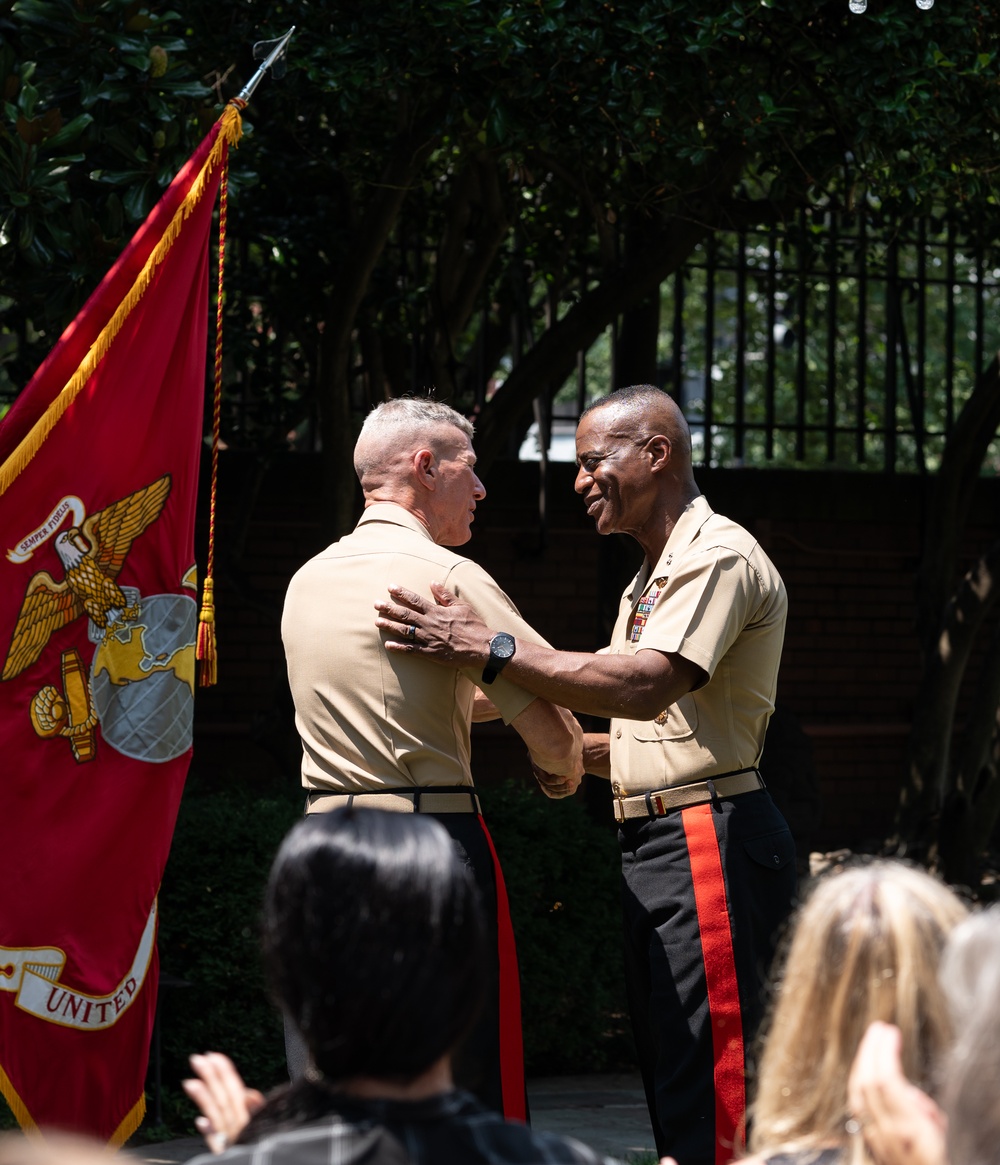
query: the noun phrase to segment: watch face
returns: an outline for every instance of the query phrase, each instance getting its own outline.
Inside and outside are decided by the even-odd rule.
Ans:
[[[515,649],[515,642],[514,637],[506,633],[498,633],[492,639],[490,643],[490,648],[491,656],[500,660],[508,660],[513,656]]]

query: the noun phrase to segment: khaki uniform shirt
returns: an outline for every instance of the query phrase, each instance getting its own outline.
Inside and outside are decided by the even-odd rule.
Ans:
[[[647,722],[615,718],[611,723],[611,776],[615,793],[626,795],[688,783],[754,766],[760,757],[767,722],[773,710],[777,675],[787,613],[787,595],[780,576],[751,534],[732,521],[714,513],[701,495],[686,507],[653,568],[647,559],[624,595],[609,650],[614,654],[632,655],[647,648],[680,655],[704,669],[708,681]]]
[[[282,634],[297,725],[303,744],[302,783],[309,789],[353,792],[422,786],[470,784],[470,727],[473,699],[483,669],[456,670],[425,659],[386,652],[386,634],[375,627],[375,601],[387,598],[387,585],[398,584],[431,598],[430,582],[441,582],[472,606],[490,627],[507,630],[519,639],[545,644],[483,568],[434,543],[422,522],[400,506],[381,502],[367,508],[354,531],[306,563],[291,579],[284,604]],[[484,689],[508,724],[535,698],[500,675]]]

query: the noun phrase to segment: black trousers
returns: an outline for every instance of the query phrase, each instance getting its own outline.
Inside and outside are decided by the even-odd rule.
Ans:
[[[502,873],[483,819],[475,814],[432,814],[446,828],[471,871],[479,889],[486,923],[487,957],[490,969],[483,1008],[475,1025],[454,1056],[455,1085],[474,1094],[486,1106],[510,1118],[528,1120],[524,1073],[520,1007],[520,986],[511,924]],[[286,1061],[292,1080],[304,1073],[309,1055],[301,1036],[286,1017],[285,1022]]]
[[[486,921],[490,974],[484,1006],[477,1023],[456,1054],[454,1068],[456,1084],[472,1093],[486,1105],[510,1118],[528,1120],[521,1022],[520,986],[513,932],[502,873],[483,818],[474,815],[435,814],[451,835],[463,857],[470,867],[479,888]]]
[[[714,1165],[737,1154],[745,1123],[744,1072],[747,1054],[761,1017],[764,985],[779,934],[790,910],[795,887],[794,843],[786,824],[766,791],[760,790],[706,806],[699,806],[652,819],[631,819],[620,826],[626,986],[633,1029],[658,1154],[675,1156],[680,1165]]]

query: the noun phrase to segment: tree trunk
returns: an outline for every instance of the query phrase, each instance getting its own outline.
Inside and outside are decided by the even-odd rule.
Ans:
[[[959,546],[983,458],[1000,422],[1000,363],[996,360],[981,374],[948,439],[939,472],[933,486],[926,522],[922,558],[916,577],[918,620],[917,632],[922,652],[923,670],[914,706],[907,775],[901,791],[891,846],[895,852],[921,860],[937,859],[943,846],[954,855],[956,842],[943,840],[950,831],[967,832],[962,824],[971,793],[968,788],[952,790],[951,746],[958,693],[978,632],[995,597],[994,572],[1000,564],[1000,543],[995,544],[964,577],[956,591],[950,594]],[[996,707],[996,702],[976,712],[992,723]],[[975,782],[975,776],[967,766],[963,780]],[[970,723],[969,730],[977,740],[977,728]],[[940,815],[947,802],[947,820]]]
[[[984,457],[1000,423],[1000,358],[995,357],[978,378],[973,392],[961,411],[945,445],[940,468],[935,478],[925,525],[923,553],[916,580],[918,615],[917,629],[922,649],[932,648],[939,632],[941,615],[951,592],[961,538]]]
[[[995,575],[1000,566],[1000,542],[996,543],[966,574],[943,615],[940,633],[933,650],[925,657],[922,677],[914,704],[908,779],[904,785],[897,813],[895,848],[898,853],[921,860],[935,856],[940,832],[939,815],[952,786],[951,747],[958,692],[983,622],[996,597]]]
[[[998,717],[1000,713],[1000,629],[994,631],[984,657],[983,668],[972,705],[960,753],[955,766],[953,786],[946,795],[939,834],[940,864],[943,876],[950,882],[974,887],[979,884],[981,855],[991,836],[1000,812],[1000,780],[998,776]],[[1000,541],[985,558],[1000,562]],[[991,594],[995,602],[997,589],[991,586]]]
[[[650,295],[666,277],[681,265],[710,230],[706,225],[673,219],[663,227],[647,249],[604,276],[596,287],[582,295],[576,304],[528,350],[485,409],[477,440],[477,451],[484,470],[503,452],[508,435],[523,414],[529,412],[534,398],[551,391],[569,376],[575,366],[577,352],[588,348],[612,320]]]
[[[441,398],[455,397],[461,379],[459,363],[455,355],[456,342],[469,323],[498,251],[510,227],[495,156],[485,150],[470,159],[465,170],[456,182],[449,208],[447,224],[438,252],[432,296],[432,334],[428,344],[435,383]]]
[[[616,382],[611,389],[638,384],[651,384],[659,387],[658,350],[660,315],[660,294],[658,286],[656,291],[623,314],[618,340],[616,366]]]
[[[394,144],[380,178],[353,233],[354,242],[344,260],[326,312],[317,373],[317,387],[322,447],[323,481],[321,502],[324,528],[331,540],[348,531],[354,523],[356,487],[353,465],[354,434],[351,423],[351,360],[356,319],[376,264],[384,250],[411,187],[436,142],[415,126],[401,133]]]
[[[616,352],[616,383],[608,387],[612,389],[637,384],[650,384],[659,386],[658,351],[660,316],[660,285],[654,291],[623,313]],[[626,261],[644,252],[651,242],[651,224],[649,218],[640,212],[635,212],[630,218],[625,231],[625,251]]]

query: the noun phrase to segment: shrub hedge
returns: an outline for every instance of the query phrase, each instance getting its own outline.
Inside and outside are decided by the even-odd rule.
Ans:
[[[234,785],[211,791],[192,782],[183,800],[160,898],[159,952],[162,979],[160,1013],[163,1125],[153,1128],[152,1061],[147,1089],[147,1140],[193,1130],[194,1111],[181,1090],[190,1052],[214,1049],[230,1053],[248,1081],[266,1090],[286,1077],[281,1022],[266,993],[258,954],[259,910],[268,869],[281,839],[303,811],[300,789],[265,796]],[[617,841],[612,829],[592,822],[580,798],[551,802],[530,786],[511,783],[483,793],[484,811],[505,875],[517,940],[522,982],[526,1064],[529,1075],[590,1072],[631,1066],[633,1055],[626,1027],[620,969]]]
[[[250,797],[236,787],[217,792],[191,792],[184,798],[161,895],[160,955],[162,972],[192,984],[188,987],[162,991],[163,1118],[172,1127],[186,1127],[193,1114],[179,1087],[191,1051],[218,1049],[230,1053],[248,1080],[266,1089],[285,1078],[282,1026],[265,992],[258,955],[259,906],[270,863],[282,837],[301,814],[302,793],[294,788],[281,797]],[[620,971],[619,855],[614,831],[591,821],[580,799],[552,802],[528,785],[510,783],[483,793],[484,811],[505,875],[517,940],[522,980],[526,1066],[529,1074],[584,1073],[631,1064]]]

